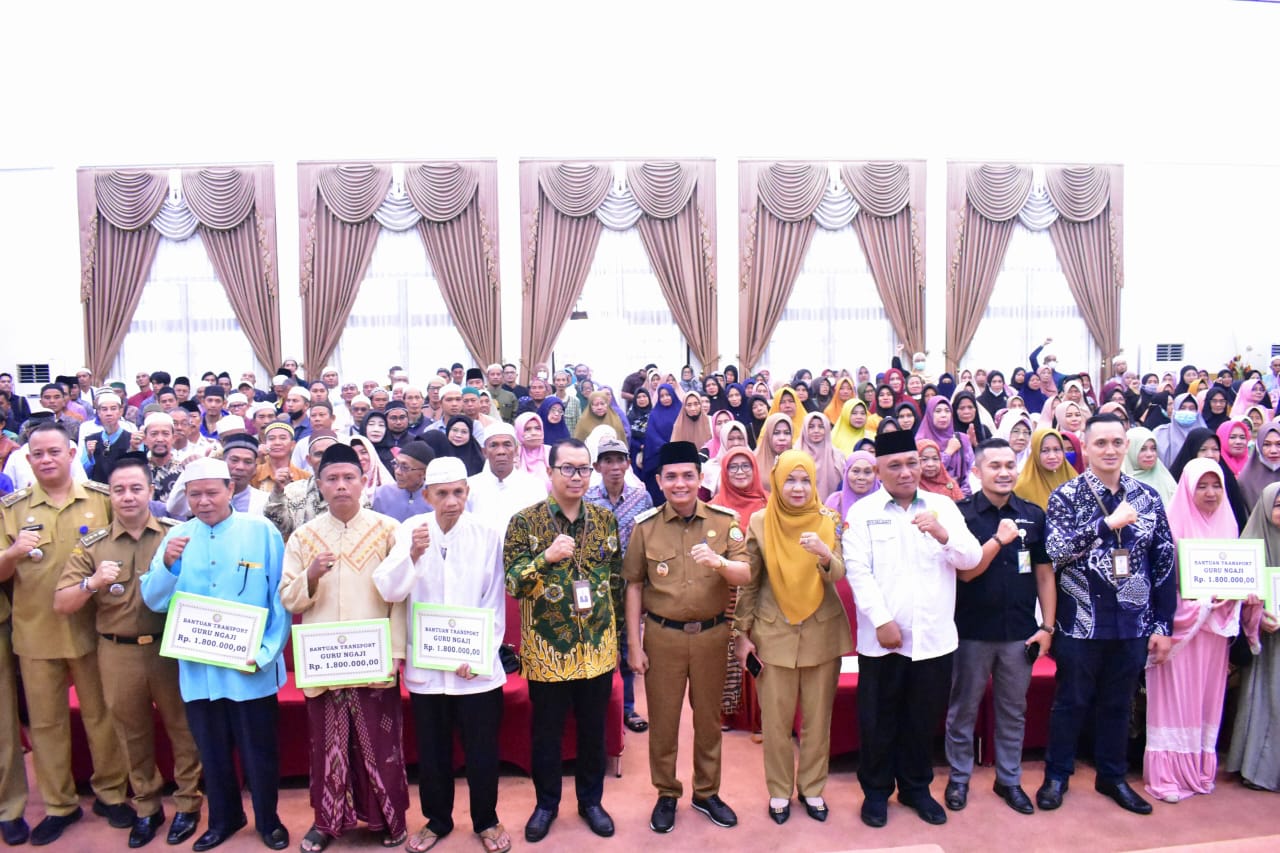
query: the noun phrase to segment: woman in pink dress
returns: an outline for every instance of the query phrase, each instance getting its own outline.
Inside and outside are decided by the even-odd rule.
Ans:
[[[1146,672],[1147,694],[1147,739],[1144,760],[1144,777],[1148,793],[1169,803],[1214,790],[1218,762],[1216,749],[1226,687],[1229,639],[1244,629],[1251,645],[1257,649],[1261,609],[1254,597],[1243,608],[1239,600],[1186,600],[1179,597],[1173,624],[1173,648],[1164,664],[1149,666]],[[1226,497],[1222,472],[1216,460],[1198,457],[1186,465],[1167,514],[1175,543],[1187,539],[1236,539],[1239,533]]]

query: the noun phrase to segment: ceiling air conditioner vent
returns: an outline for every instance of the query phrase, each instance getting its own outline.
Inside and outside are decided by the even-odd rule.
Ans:
[[[1158,344],[1156,348],[1156,362],[1165,362],[1182,361],[1184,358],[1184,345],[1180,343],[1175,344]]]

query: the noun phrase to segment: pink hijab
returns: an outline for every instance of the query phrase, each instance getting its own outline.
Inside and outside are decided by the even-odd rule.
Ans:
[[[1252,431],[1250,421],[1246,420],[1228,420],[1219,425],[1216,432],[1219,442],[1222,460],[1238,478],[1249,460],[1249,449],[1247,444],[1244,453],[1237,456],[1230,455],[1229,436],[1237,427],[1243,430],[1247,441],[1252,438]]]
[[[523,441],[524,429],[531,420],[537,420],[541,424],[541,420],[538,414],[534,412],[527,412],[516,417],[513,425],[516,433],[518,450],[517,467],[549,483],[549,448],[545,443],[536,449],[530,450],[525,447]]]

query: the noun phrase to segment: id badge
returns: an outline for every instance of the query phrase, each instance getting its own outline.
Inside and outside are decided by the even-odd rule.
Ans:
[[[1112,551],[1113,571],[1114,576],[1118,578],[1126,578],[1130,576],[1129,557],[1129,550],[1124,548],[1119,548]]]
[[[572,585],[574,600],[574,608],[577,613],[585,613],[590,612],[593,608],[593,596],[591,587],[589,581],[585,580],[575,580]]]
[[[1032,567],[1029,550],[1024,549],[1020,549],[1017,553],[1018,574],[1023,575],[1032,573]]]

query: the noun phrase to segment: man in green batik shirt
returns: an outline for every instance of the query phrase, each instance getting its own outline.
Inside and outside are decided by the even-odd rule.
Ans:
[[[538,803],[524,830],[527,842],[538,842],[546,836],[558,812],[562,775],[561,746],[566,713],[571,707],[577,722],[576,792],[579,812],[594,833],[603,837],[613,836],[614,824],[601,805],[605,767],[605,715],[610,698],[618,652],[617,624],[621,611],[621,554],[615,517],[610,511],[582,500],[592,471],[590,452],[580,440],[568,439],[550,449],[551,496],[513,515],[507,529],[504,550],[508,592],[519,601],[521,617],[521,657],[532,706],[532,774]]]

